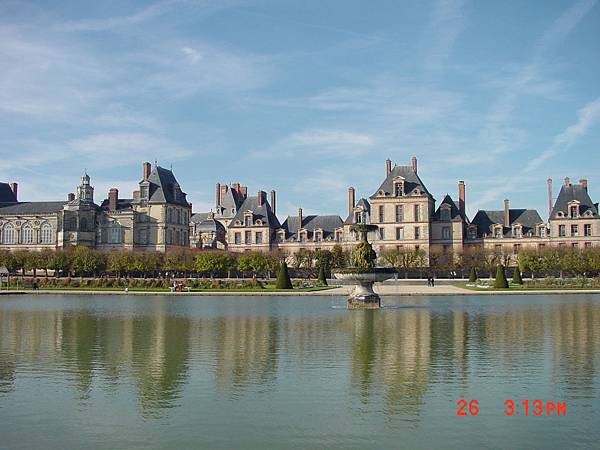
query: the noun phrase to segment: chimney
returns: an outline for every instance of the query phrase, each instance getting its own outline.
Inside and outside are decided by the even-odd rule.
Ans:
[[[417,173],[417,160],[416,156],[413,156],[411,160],[412,169],[415,174]]]
[[[247,186],[239,186],[239,191],[245,200],[246,197],[247,199]]]
[[[270,193],[270,203],[273,214],[276,215],[276,191],[274,190],[273,189]]]
[[[11,184],[10,182],[10,188],[12,191],[14,195],[15,199],[18,199],[18,185],[16,182],[12,182]]]
[[[299,224],[298,226],[298,230],[302,228],[303,218],[303,212],[302,208],[299,208],[298,211],[298,220]]]
[[[113,211],[117,211],[118,197],[118,189],[116,188],[110,188],[108,197],[109,203],[109,210]]]
[[[259,190],[257,194],[258,202],[258,206],[262,206],[265,202],[266,198],[266,194],[264,191],[260,190]]]
[[[391,164],[391,160],[389,159],[387,159],[386,162],[386,177],[390,175],[392,168]]]
[[[143,180],[146,181],[147,181],[150,175],[151,171],[151,163],[149,162],[144,162],[143,165]]]
[[[588,184],[588,180],[586,179],[580,179],[579,183],[580,183],[584,190],[585,189],[587,192]]]
[[[548,219],[550,219],[553,206],[553,182],[551,178],[547,178],[547,184],[548,204]]]
[[[75,194],[73,193],[69,193],[67,197],[67,199],[70,203],[71,202],[75,200]]]
[[[458,184],[459,209],[462,215],[464,216],[465,214],[465,207],[466,205],[465,200],[466,200],[465,196],[466,192],[465,187],[465,183],[462,179]]]
[[[348,190],[348,215],[352,215],[355,204],[355,190],[353,187],[349,187]]]
[[[140,191],[138,190],[134,191],[133,192],[133,198],[135,199],[139,199],[140,197]]]
[[[238,192],[240,191],[240,183],[233,183],[231,186],[232,190],[234,190]]]
[[[229,189],[230,188],[226,185],[220,185],[220,197],[221,201],[227,193]]]
[[[567,186],[571,185],[570,184],[570,179],[569,177],[565,177],[564,181],[564,185]]]
[[[216,197],[215,201],[216,209],[218,210],[221,204],[221,187],[220,183],[216,183]]]
[[[509,199],[505,199],[504,202],[504,226],[506,227],[510,227],[510,216]]]

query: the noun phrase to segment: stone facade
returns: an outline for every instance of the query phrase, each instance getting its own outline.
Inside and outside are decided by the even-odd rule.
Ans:
[[[80,245],[107,250],[116,249],[129,249],[159,251],[189,247],[189,228],[191,208],[172,171],[144,162],[142,179],[139,183],[140,189],[134,192],[132,198],[121,199],[116,188],[110,189],[108,198],[98,205],[94,201],[94,191],[87,173],[83,176],[75,194],[68,194],[66,201],[43,202],[18,202],[15,183],[11,186],[0,182],[0,249],[16,250],[20,249],[39,250],[44,248],[57,249],[75,245]]]

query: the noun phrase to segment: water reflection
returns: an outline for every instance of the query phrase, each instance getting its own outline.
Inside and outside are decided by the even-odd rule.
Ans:
[[[285,382],[285,378],[313,366],[322,370],[324,378],[333,377],[365,406],[376,401],[389,415],[399,414],[418,416],[426,394],[433,386],[451,383],[467,385],[474,374],[499,373],[508,378],[521,376],[524,370],[531,376],[542,376],[549,364],[549,381],[574,390],[574,394],[594,397],[600,346],[600,304],[591,300],[552,304],[534,303],[523,306],[500,308],[462,307],[458,305],[352,312],[322,307],[322,315],[302,310],[289,314],[280,310],[250,310],[229,314],[216,309],[206,310],[192,299],[183,301],[175,311],[169,300],[159,299],[154,301],[129,300],[130,310],[74,306],[62,307],[54,299],[30,309],[24,300],[0,304],[0,397],[15,391],[19,376],[35,373],[40,377],[53,377],[69,386],[80,399],[86,400],[95,387],[115,391],[119,385],[132,386],[143,417],[153,417],[181,405],[186,387],[207,378],[212,381],[211,390],[235,399],[258,387],[264,391],[272,391]]]

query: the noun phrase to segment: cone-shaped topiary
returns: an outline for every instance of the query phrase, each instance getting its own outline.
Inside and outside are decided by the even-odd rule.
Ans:
[[[523,282],[520,271],[518,266],[517,265],[514,269],[513,276],[512,280],[513,284],[517,284],[521,285],[524,283]]]
[[[287,265],[285,261],[283,261],[280,266],[277,277],[276,284],[276,289],[293,289],[292,283],[290,277]]]
[[[474,283],[472,282],[476,282],[478,278],[476,269],[473,267],[470,272],[469,278],[469,282]]]
[[[327,281],[326,279],[325,268],[323,264],[321,266],[320,264],[318,276],[319,284],[323,286],[327,286]]]
[[[508,282],[506,278],[504,266],[500,264],[497,267],[496,278],[494,284],[494,288],[496,288],[505,289],[509,287]]]

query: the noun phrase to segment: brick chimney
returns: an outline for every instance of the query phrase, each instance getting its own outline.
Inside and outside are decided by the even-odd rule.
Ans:
[[[416,174],[417,172],[417,160],[416,156],[413,156],[411,160],[411,164],[413,172]]]
[[[547,185],[548,205],[548,219],[550,219],[553,206],[553,182],[552,178],[548,178],[547,181]]]
[[[466,199],[466,195],[465,182],[461,180],[458,184],[459,209],[462,215],[464,216],[465,214],[465,209],[466,205],[465,201]]]
[[[70,203],[71,202],[75,200],[75,194],[73,193],[69,193],[67,197],[67,199]]]
[[[270,193],[270,203],[273,214],[276,215],[276,191],[274,190],[273,189]]]
[[[588,180],[586,179],[580,179],[579,183],[580,183],[584,190],[585,188],[586,192],[588,188]]]
[[[224,197],[227,193],[229,189],[230,188],[226,185],[220,185],[220,195],[221,203]]]
[[[113,211],[117,211],[118,197],[118,189],[116,188],[111,188],[109,191],[108,197],[109,203],[109,210]]]
[[[143,165],[143,180],[146,181],[147,181],[150,175],[151,171],[151,167],[152,167],[150,162],[144,162]]]
[[[217,210],[218,210],[221,204],[221,187],[220,183],[216,183],[216,192],[215,205]]]
[[[349,187],[348,190],[348,215],[352,215],[355,204],[355,190],[353,187]]]
[[[391,164],[391,160],[389,159],[387,159],[386,162],[386,177],[390,175],[392,168]]]
[[[569,177],[565,177],[564,181],[564,185],[567,186],[571,185],[570,184],[570,179]]]
[[[18,185],[16,182],[12,182],[11,184],[10,182],[10,188],[12,191],[14,195],[15,199],[19,200],[18,199]]]
[[[258,206],[261,206],[265,204],[266,200],[266,194],[264,191],[260,190],[259,190],[257,194],[258,202]]]
[[[245,200],[246,197],[247,199],[247,186],[243,186],[239,185],[239,191]]]
[[[505,199],[504,202],[504,226],[506,227],[510,227],[510,214],[509,199]]]
[[[298,229],[300,229],[302,228],[303,218],[303,212],[302,208],[299,208],[298,211],[298,220],[299,226],[298,224]]]

